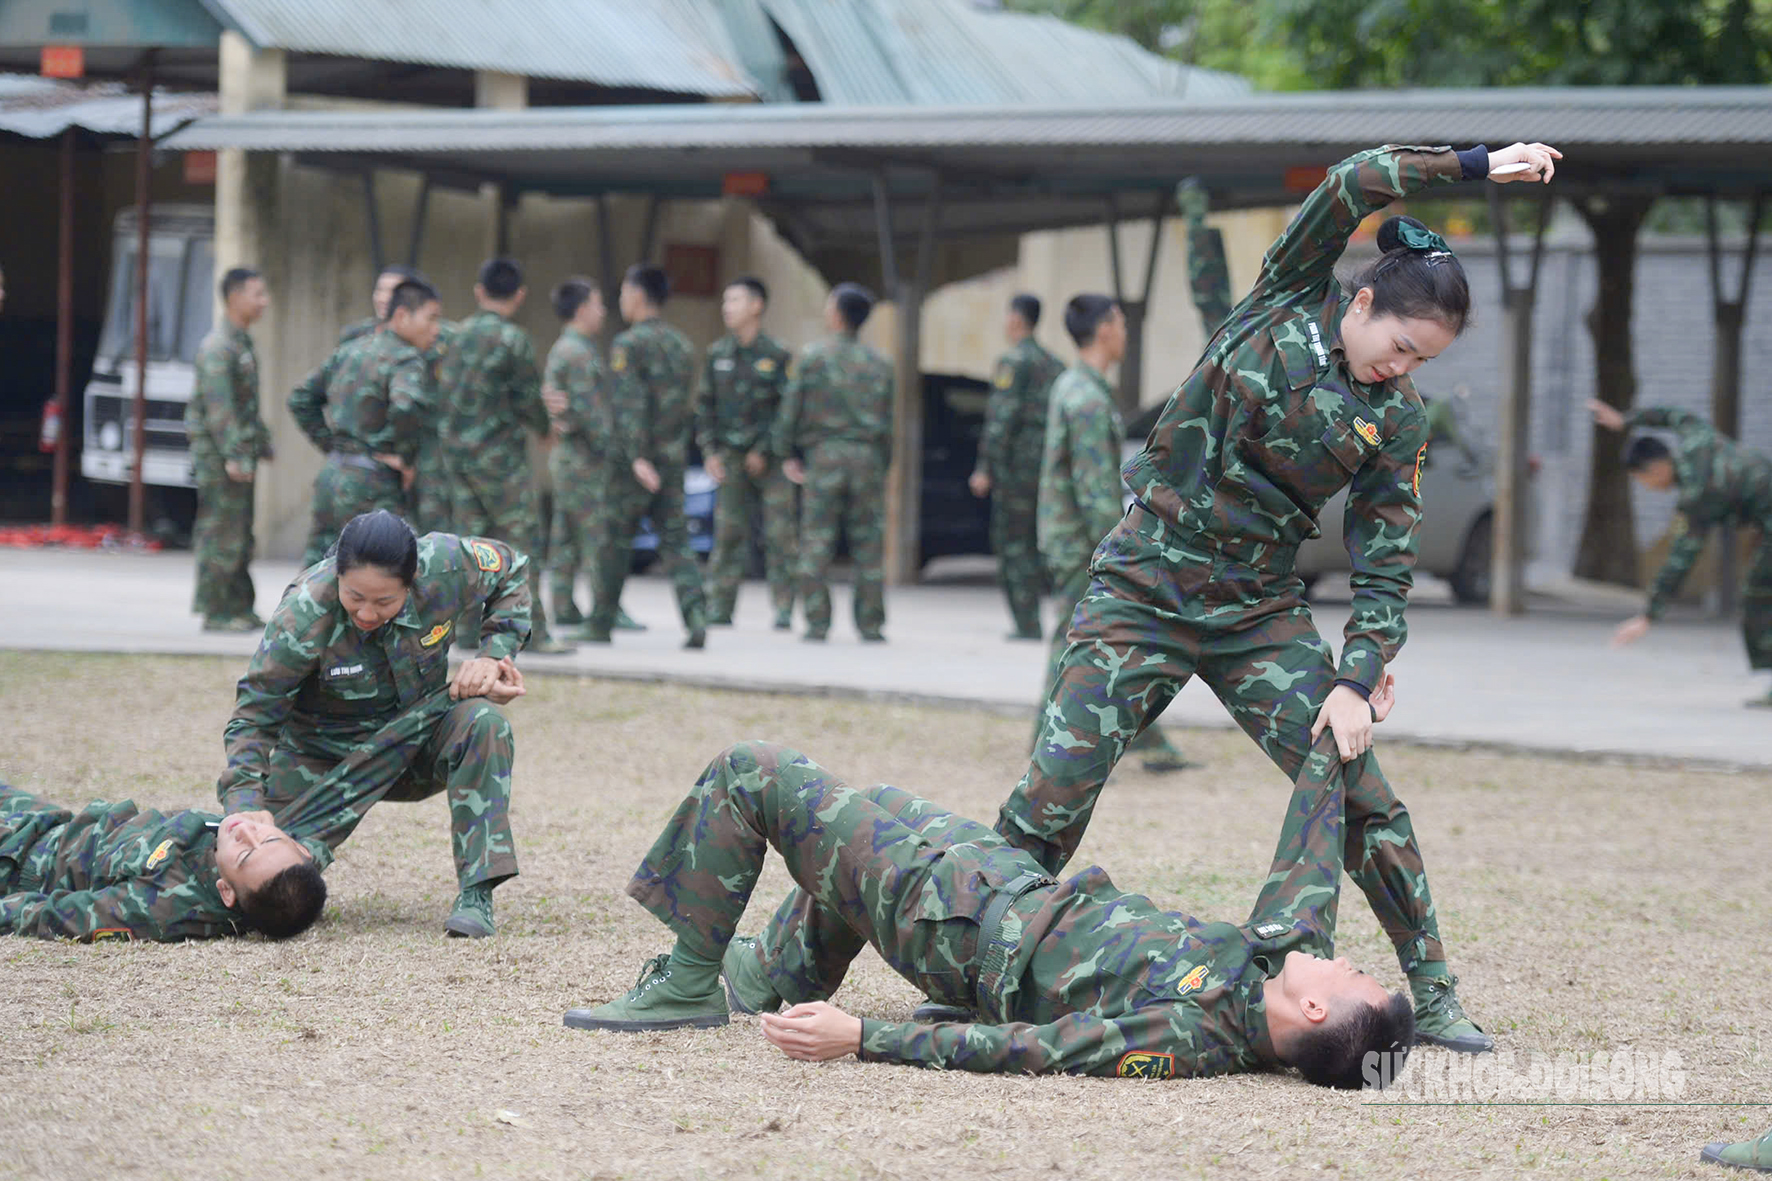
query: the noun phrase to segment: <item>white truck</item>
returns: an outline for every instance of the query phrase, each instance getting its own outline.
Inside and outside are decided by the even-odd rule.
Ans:
[[[172,489],[195,487],[183,415],[194,386],[194,356],[213,323],[215,288],[213,207],[170,204],[154,206],[150,220],[147,315],[148,352],[143,483]],[[81,472],[89,481],[129,484],[133,461],[133,412],[136,389],[135,308],[138,241],[136,210],[120,211],[113,228],[114,245],[105,318],[91,376],[83,395],[84,420]]]

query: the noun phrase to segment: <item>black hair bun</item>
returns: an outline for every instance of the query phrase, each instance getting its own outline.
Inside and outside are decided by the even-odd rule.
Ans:
[[[1401,230],[1404,225],[1412,226],[1424,232],[1428,232],[1428,227],[1417,219],[1403,215],[1389,217],[1381,226],[1376,237],[1377,245],[1382,252],[1388,253],[1406,246],[1401,236]]]

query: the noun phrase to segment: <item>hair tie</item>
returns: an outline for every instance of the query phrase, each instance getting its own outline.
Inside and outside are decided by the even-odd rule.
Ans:
[[[1402,219],[1397,226],[1397,237],[1402,245],[1413,251],[1426,254],[1431,262],[1452,257],[1452,251],[1445,239],[1433,231],[1408,219]]]

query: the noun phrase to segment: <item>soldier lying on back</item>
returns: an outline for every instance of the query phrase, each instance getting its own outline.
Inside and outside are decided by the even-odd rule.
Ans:
[[[635,873],[627,892],[678,934],[675,950],[646,964],[636,987],[619,1000],[565,1014],[566,1025],[590,1030],[637,1031],[724,1025],[730,1010],[763,1014],[765,1036],[792,1058],[818,1061],[853,1053],[865,1059],[985,1072],[1093,1074],[1143,1078],[1195,1077],[1294,1066],[1313,1084],[1359,1088],[1382,1053],[1394,1070],[1414,1039],[1411,1001],[1332,955],[1344,846],[1344,803],[1373,765],[1369,755],[1342,764],[1331,736],[1322,738],[1302,763],[1267,880],[1247,923],[1207,922],[1117,890],[1098,867],[1058,884],[1028,855],[989,830],[897,788],[854,789],[801,754],[765,742],[735,745],[712,762]],[[893,969],[938,1001],[976,1010],[979,1021],[927,1024],[860,1019],[825,1002],[865,943],[871,943]],[[733,938],[772,843],[799,884],[756,940]],[[1388,675],[1371,697],[1375,717],[1387,716],[1394,699]]]

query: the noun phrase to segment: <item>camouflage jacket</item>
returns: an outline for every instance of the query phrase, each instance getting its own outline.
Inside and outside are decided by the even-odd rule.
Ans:
[[[1188,274],[1191,293],[1202,323],[1205,339],[1210,342],[1229,316],[1232,308],[1231,286],[1225,249],[1221,232],[1205,223],[1210,204],[1206,189],[1190,179],[1177,187],[1177,201],[1187,228],[1188,256]]]
[[[1001,356],[994,371],[976,469],[1001,483],[1013,481],[1031,482],[1036,476],[1039,455],[1045,440],[1049,400],[1054,381],[1065,369],[1061,362],[1029,335]]]
[[[1126,479],[1137,499],[1193,545],[1234,550],[1233,558],[1259,567],[1270,554],[1285,561],[1301,542],[1318,534],[1317,516],[1334,493],[1349,486],[1344,525],[1354,599],[1337,676],[1370,690],[1406,638],[1404,611],[1412,583],[1421,515],[1419,476],[1428,438],[1424,407],[1408,377],[1364,385],[1349,374],[1338,333],[1345,300],[1333,270],[1350,236],[1366,215],[1428,185],[1484,176],[1488,165],[1472,152],[1469,176],[1459,154],[1443,148],[1386,148],[1363,152],[1335,166],[1266,255],[1254,289],[1237,305],[1198,365],[1171,398],[1141,453],[1126,467]]]
[[[1673,430],[1677,435],[1673,458],[1679,498],[1668,557],[1649,588],[1645,613],[1650,619],[1659,619],[1700,556],[1708,533],[1715,527],[1733,523],[1772,531],[1772,459],[1742,447],[1696,416],[1673,408],[1651,407],[1635,411],[1626,418],[1627,429],[1662,428]]]
[[[90,803],[77,814],[0,784],[0,933],[91,941],[110,939],[172,941],[234,935],[244,929],[217,892],[214,815],[192,810],[168,814],[136,808],[132,801]]]
[[[202,342],[194,359],[195,385],[185,413],[185,424],[193,451],[206,450],[238,464],[248,472],[254,472],[257,461],[270,455],[269,430],[260,417],[258,367],[250,334],[225,321],[212,330]]]
[[[381,327],[381,323],[373,315],[347,324],[340,332],[338,344],[342,346],[362,337],[374,333]]]
[[[320,450],[366,455],[394,454],[411,463],[416,457],[432,411],[432,393],[425,356],[389,330],[363,336],[341,346],[290,395],[289,408],[298,425]]]
[[[1272,866],[1248,920],[1240,926],[1161,909],[1146,897],[1119,891],[1101,868],[1092,867],[1065,882],[1030,890],[1009,907],[999,936],[1013,948],[997,994],[981,993],[981,1017],[996,1022],[929,1025],[862,1020],[862,1058],[982,1072],[1057,1072],[1153,1079],[1205,1076],[1265,1069],[1279,1063],[1268,1029],[1262,989],[1293,950],[1332,957],[1343,856],[1344,772],[1327,739],[1308,756],[1291,798]],[[958,845],[948,855],[966,857],[968,846]]]
[[[561,436],[561,445],[584,455],[600,455],[608,447],[610,434],[609,405],[602,369],[595,342],[568,324],[549,351],[544,370],[544,386],[560,391],[567,398],[567,408],[557,421]]]
[[[613,340],[610,354],[613,457],[625,468],[638,459],[647,459],[655,465],[685,465],[692,426],[692,373],[693,349],[685,335],[656,315],[627,329]]]
[[[877,448],[882,465],[890,464],[893,439],[893,369],[891,363],[852,334],[843,334],[807,346],[797,358],[772,433],[772,450],[779,459],[808,452],[821,443],[837,441],[867,445]]]
[[[1039,552],[1053,579],[1061,584],[1071,571],[1086,568],[1097,546],[1123,516],[1122,485],[1119,468],[1124,431],[1109,383],[1101,373],[1080,360],[1054,381],[1047,419],[1037,501],[1037,531]]]
[[[784,346],[766,334],[760,334],[747,346],[730,333],[709,346],[697,392],[695,415],[696,443],[705,456],[721,448],[747,452],[768,445],[770,432],[779,410],[792,356]]]
[[[527,471],[528,453],[525,429],[539,436],[547,434],[551,426],[541,395],[541,380],[532,341],[520,327],[494,312],[482,310],[453,326],[438,369],[439,435],[454,471],[472,469],[504,476]]]
[[[331,556],[307,570],[285,593],[237,690],[236,709],[223,734],[228,763],[216,790],[226,813],[262,809],[264,780],[272,750],[281,743],[314,757],[342,759],[401,713],[445,687],[451,634],[456,620],[470,607],[482,611],[480,656],[495,658],[514,655],[529,637],[531,604],[527,581],[529,559],[500,541],[433,532],[419,539],[418,572],[401,614],[372,633],[362,633],[339,604],[335,561]]]

